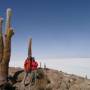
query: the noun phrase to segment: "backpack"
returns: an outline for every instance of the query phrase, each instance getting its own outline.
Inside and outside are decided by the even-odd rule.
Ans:
[[[33,61],[32,64],[32,70],[36,70],[37,69],[38,63],[35,61]]]

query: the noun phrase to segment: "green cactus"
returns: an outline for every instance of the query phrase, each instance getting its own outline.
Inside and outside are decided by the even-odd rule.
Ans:
[[[8,72],[9,64],[11,53],[11,39],[14,34],[13,29],[11,27],[11,23],[10,25],[12,11],[9,7],[7,10],[7,11],[6,15],[7,13],[6,17],[7,15],[6,22],[6,32],[4,36],[4,38],[2,32],[2,26],[3,20],[4,19],[0,18],[0,85],[1,85],[7,82]]]
[[[29,42],[28,53],[28,57],[32,57],[32,38],[30,38]]]

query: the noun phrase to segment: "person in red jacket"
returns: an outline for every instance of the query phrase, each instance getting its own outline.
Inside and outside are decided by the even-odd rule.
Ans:
[[[35,58],[33,57],[27,57],[27,58],[24,63],[24,67],[25,75],[23,80],[22,83],[24,83],[25,86],[25,81],[28,76],[28,75],[32,73],[32,75],[30,75],[32,80],[31,81],[31,82],[35,81],[36,73],[35,69],[36,70],[37,70],[38,64],[35,60]]]
[[[28,56],[24,63],[24,68],[25,72],[28,72],[26,73],[31,72],[32,68],[32,58],[30,57],[29,59]]]
[[[24,67],[25,75],[23,80],[22,82],[25,86],[25,81],[28,75],[31,74],[32,68],[32,57],[27,57],[27,58],[24,63]]]
[[[35,60],[35,58],[33,58],[32,61],[32,71],[37,70],[38,64]]]
[[[31,75],[32,79],[32,83],[36,83],[35,82],[37,75],[37,71],[38,63],[36,62],[34,56],[32,59],[32,71]]]

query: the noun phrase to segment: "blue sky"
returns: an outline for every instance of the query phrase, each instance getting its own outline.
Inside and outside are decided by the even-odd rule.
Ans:
[[[5,12],[8,7],[11,8],[12,8],[13,12],[12,21],[12,26],[15,30],[15,34],[12,39],[12,59],[14,59],[18,58],[21,60],[27,57],[27,53],[28,41],[31,36],[33,40],[33,56],[38,57],[52,57],[56,58],[65,57],[90,57],[90,0],[10,0],[4,1],[6,0],[0,0],[0,16],[4,17],[4,21],[5,19]]]

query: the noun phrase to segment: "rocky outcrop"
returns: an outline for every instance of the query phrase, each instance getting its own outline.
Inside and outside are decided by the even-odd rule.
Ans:
[[[26,81],[27,85],[25,87],[24,84],[21,83],[24,77],[24,73],[25,74],[23,70],[19,68],[20,69],[16,68],[18,69],[9,69],[13,72],[12,73],[10,72],[11,75],[9,75],[13,77],[13,78],[11,82],[12,86],[13,86],[13,90],[90,90],[90,80],[86,78],[78,76],[71,74],[63,73],[65,72],[49,69],[38,69],[37,72],[37,76],[38,76],[35,81],[34,83],[29,83],[28,84],[29,81],[28,80],[30,80],[30,76],[28,76],[28,79]],[[5,89],[3,90],[7,90],[9,89]]]

